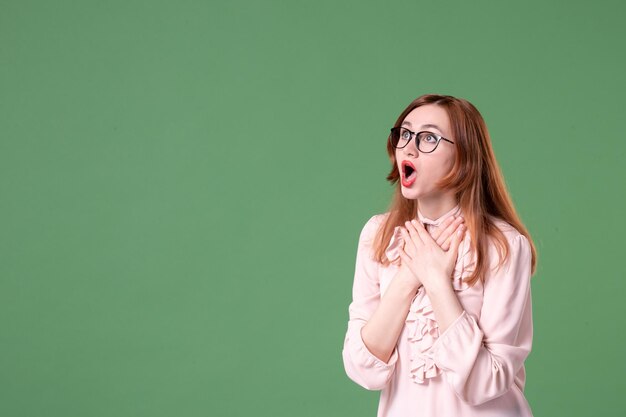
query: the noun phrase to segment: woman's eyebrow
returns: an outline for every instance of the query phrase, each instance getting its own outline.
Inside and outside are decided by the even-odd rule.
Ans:
[[[423,126],[422,124],[422,129],[427,128],[434,128],[440,131],[441,132],[442,132],[440,128],[437,125],[433,124],[424,124]]]
[[[442,132],[441,128],[434,124],[425,124],[421,126],[421,129],[433,128],[437,129],[440,132]],[[406,126],[405,125],[410,127],[412,126],[411,122],[407,121],[402,122],[402,126]]]

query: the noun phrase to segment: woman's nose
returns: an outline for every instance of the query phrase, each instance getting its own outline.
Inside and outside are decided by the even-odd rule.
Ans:
[[[415,157],[419,154],[419,152],[417,148],[417,138],[414,137],[403,149],[405,155]]]

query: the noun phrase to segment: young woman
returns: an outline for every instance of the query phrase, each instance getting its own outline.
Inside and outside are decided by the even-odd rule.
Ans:
[[[450,96],[424,95],[415,100],[400,114],[388,138],[387,149],[392,165],[388,180],[397,186],[389,212],[374,216],[365,224],[359,239],[350,316],[343,351],[344,364],[348,377],[369,390],[381,390],[378,417],[457,416],[532,416],[531,410],[524,396],[525,374],[524,362],[532,346],[532,325],[530,279],[535,270],[536,252],[531,237],[516,213],[494,155],[485,122],[476,108],[468,101]]]

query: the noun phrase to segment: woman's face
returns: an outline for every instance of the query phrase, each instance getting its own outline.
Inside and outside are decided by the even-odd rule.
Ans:
[[[455,145],[442,139],[432,153],[423,153],[418,150],[415,135],[412,135],[412,139],[404,148],[395,150],[396,161],[401,177],[401,188],[402,194],[405,198],[415,200],[431,200],[441,198],[449,192],[436,188],[435,184],[442,178],[448,174],[453,166],[456,152]],[[403,121],[402,126],[413,132],[429,131],[454,142],[450,128],[449,118],[446,111],[440,106],[431,104],[418,107],[411,111]]]

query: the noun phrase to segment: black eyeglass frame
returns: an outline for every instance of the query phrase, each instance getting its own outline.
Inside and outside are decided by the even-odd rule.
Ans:
[[[437,148],[441,140],[444,140],[452,144],[455,144],[451,140],[447,139],[442,136],[430,131],[426,131],[414,132],[404,127],[395,127],[390,129],[390,134],[388,139],[391,145],[396,149],[402,149],[406,147],[414,137],[417,142],[417,148],[420,152],[425,153],[430,153],[434,152]],[[437,139],[435,146],[431,151],[427,152],[422,151],[419,147],[420,143],[418,137],[422,133],[427,133],[431,135]],[[392,136],[396,130],[398,133],[399,138],[401,128],[402,129],[410,133],[410,137],[404,146],[397,146],[393,145]]]

